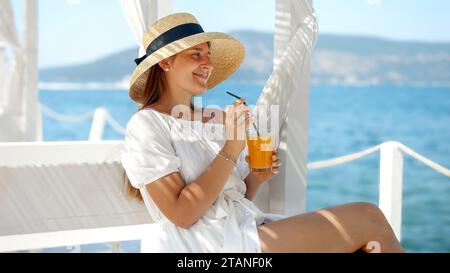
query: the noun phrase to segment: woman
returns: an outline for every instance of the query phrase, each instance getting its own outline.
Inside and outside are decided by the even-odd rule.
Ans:
[[[140,105],[138,112],[133,115],[128,124],[122,156],[122,163],[126,173],[126,183],[129,195],[144,203],[158,228],[153,237],[152,251],[159,252],[353,252],[360,249],[364,251],[403,252],[402,248],[385,218],[377,207],[367,203],[357,203],[339,206],[289,217],[261,212],[251,201],[262,184],[277,174],[281,163],[275,150],[272,171],[262,172],[250,172],[247,164],[245,140],[237,137],[238,132],[246,131],[252,119],[249,107],[244,104],[245,99],[238,100],[224,111],[196,109],[192,103],[192,96],[203,94],[230,76],[240,65],[244,57],[244,49],[240,42],[225,33],[205,33],[193,15],[186,13],[176,13],[160,19],[152,25],[144,36],[146,55],[136,60],[138,65],[132,76],[129,96]],[[205,136],[192,128],[199,127],[217,132],[225,138],[221,139]]]

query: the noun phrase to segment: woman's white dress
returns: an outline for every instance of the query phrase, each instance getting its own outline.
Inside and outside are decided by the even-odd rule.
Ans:
[[[203,217],[188,229],[178,227],[165,217],[152,200],[146,190],[145,185],[173,172],[180,172],[186,183],[190,183],[203,173],[214,159],[225,143],[224,125],[215,121],[206,123],[176,118],[151,109],[144,109],[134,114],[127,125],[124,146],[121,156],[122,164],[133,186],[139,189],[143,197],[148,212],[157,225],[156,231],[152,238],[152,252],[262,252],[257,231],[257,226],[275,220],[285,218],[281,215],[265,213],[260,210],[249,200],[244,197],[246,186],[244,179],[249,173],[249,168],[244,159],[248,148],[241,153],[237,164],[220,193],[217,199]]]

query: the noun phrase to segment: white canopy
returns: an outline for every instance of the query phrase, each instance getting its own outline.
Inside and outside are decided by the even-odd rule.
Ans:
[[[120,0],[122,7],[124,13],[126,17],[130,27],[133,33],[140,48],[139,55],[138,57],[145,55],[145,49],[142,43],[144,33],[149,25],[160,18],[166,16],[171,12],[172,0],[137,0],[133,1],[125,0]]]
[[[32,0],[24,1],[24,39],[22,45],[19,41],[13,15],[13,11],[9,0],[0,0],[0,71],[1,75],[0,88],[0,142],[5,141],[42,141],[42,135],[41,114],[37,97],[37,92],[38,70],[37,63],[38,33],[38,0]],[[5,48],[10,48],[10,54],[6,54]]]

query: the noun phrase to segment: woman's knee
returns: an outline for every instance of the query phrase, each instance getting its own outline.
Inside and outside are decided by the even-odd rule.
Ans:
[[[386,219],[383,212],[381,210],[377,205],[367,202],[357,202],[349,204],[359,212],[357,213],[361,215],[364,217],[368,217],[372,219],[385,221]]]

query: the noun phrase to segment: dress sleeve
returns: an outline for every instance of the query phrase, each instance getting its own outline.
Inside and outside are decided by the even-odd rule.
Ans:
[[[171,173],[179,171],[181,163],[175,152],[170,139],[170,131],[166,124],[161,119],[150,112],[142,113],[138,112],[132,117],[128,123],[125,135],[124,146],[121,155],[121,162],[133,187],[138,188],[155,181],[162,177]]]

